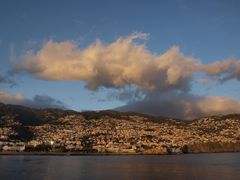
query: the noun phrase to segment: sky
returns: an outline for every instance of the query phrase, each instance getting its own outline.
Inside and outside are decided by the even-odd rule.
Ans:
[[[240,60],[240,10],[240,2],[236,0],[150,0],[101,0],[77,0],[40,0],[0,0],[0,102],[11,104],[18,104],[38,108],[44,108],[48,107],[72,109],[77,111],[92,110],[114,109],[122,111],[135,111],[143,113],[188,119],[217,114],[240,113]]]

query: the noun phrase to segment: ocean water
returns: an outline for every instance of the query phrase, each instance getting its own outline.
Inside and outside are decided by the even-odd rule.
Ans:
[[[235,179],[240,179],[240,153],[217,153],[215,154],[199,154],[177,155],[129,155],[107,156],[10,156],[4,155],[0,156],[0,180],[6,180],[10,179],[17,180],[26,180],[30,179],[37,180],[43,179],[48,180],[58,179],[56,180],[95,179],[113,180],[118,179],[134,179],[138,180],[145,179],[191,179],[208,179],[215,180],[228,179],[226,180]]]

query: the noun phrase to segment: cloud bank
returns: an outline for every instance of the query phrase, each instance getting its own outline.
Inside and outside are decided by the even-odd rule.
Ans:
[[[10,104],[21,105],[36,108],[60,108],[64,109],[65,107],[64,103],[51,97],[43,95],[36,95],[31,99],[26,98],[21,94],[16,94],[16,95],[8,93],[9,92],[0,92],[0,101],[1,103]]]
[[[185,119],[193,119],[199,117],[209,116],[214,115],[220,115],[232,113],[240,113],[240,101],[225,97],[213,96],[199,96],[186,93],[181,94],[171,92],[169,93],[155,93],[146,95],[144,99],[140,101],[136,101],[115,109],[121,111],[131,111],[144,113],[154,115],[159,115],[169,117]]]
[[[135,43],[138,39],[146,40],[149,34],[141,33],[135,33],[126,37],[121,37],[109,44],[104,44],[99,40],[84,49],[80,49],[73,41],[55,42],[51,40],[45,43],[39,51],[30,51],[25,54],[20,62],[14,65],[14,73],[27,72],[40,79],[51,80],[78,80],[86,82],[86,87],[90,90],[95,91],[102,87],[108,88],[121,89],[132,86],[146,94],[143,100],[133,102],[120,109],[137,111],[163,115],[164,113],[163,109],[169,109],[166,115],[176,117],[193,118],[201,116],[226,113],[239,112],[239,101],[223,97],[210,96],[200,97],[190,94],[191,90],[191,83],[198,74],[203,74],[209,79],[213,79],[222,83],[233,79],[240,80],[240,61],[232,59],[228,59],[221,61],[217,61],[211,64],[203,64],[198,59],[182,54],[177,46],[171,48],[163,54],[154,54],[147,50],[143,44]]]

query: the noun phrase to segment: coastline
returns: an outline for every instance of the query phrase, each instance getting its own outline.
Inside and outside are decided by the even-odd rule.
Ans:
[[[199,152],[181,153],[91,153],[73,152],[0,152],[0,156],[10,155],[11,156],[128,156],[139,155],[137,156],[146,155],[150,155],[148,156],[157,155],[179,155],[198,154],[205,154],[210,153],[210,154],[229,153],[240,153],[240,151],[223,151],[219,152]]]
[[[5,155],[28,155],[32,156],[31,155],[35,156],[35,155],[52,156],[117,156],[121,155],[125,156],[130,155],[171,155],[167,153],[134,153],[91,153],[73,152],[0,152],[0,156]]]

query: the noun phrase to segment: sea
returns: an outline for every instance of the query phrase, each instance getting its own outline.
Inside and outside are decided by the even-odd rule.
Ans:
[[[53,180],[85,180],[92,179],[115,180],[119,179],[130,180],[161,179],[165,180],[170,179],[187,179],[191,180],[198,179],[220,180],[224,179],[229,180],[233,179],[240,180],[240,153],[206,153],[202,154],[167,155],[122,155],[86,156],[51,156],[9,155],[0,155],[0,179],[3,180]]]

